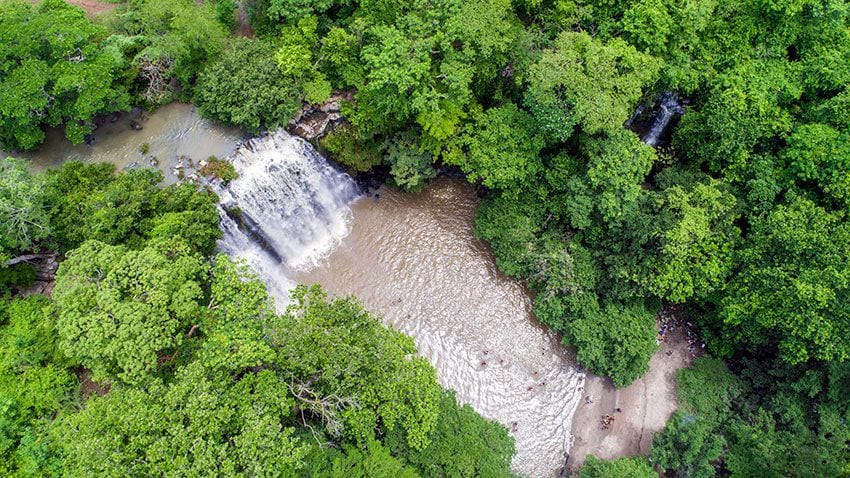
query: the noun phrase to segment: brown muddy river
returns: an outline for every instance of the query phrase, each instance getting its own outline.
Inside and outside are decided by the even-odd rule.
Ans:
[[[319,267],[293,276],[300,283],[320,283],[326,290],[340,295],[355,294],[370,309],[398,329],[414,337],[421,353],[437,368],[441,385],[456,390],[459,401],[472,404],[478,412],[509,427],[518,445],[513,468],[529,476],[553,476],[563,463],[574,411],[581,393],[582,379],[555,336],[532,319],[530,298],[522,285],[499,274],[489,247],[473,235],[473,214],[478,201],[471,186],[459,180],[441,179],[420,194],[408,194],[382,187],[379,199],[364,197],[352,205],[351,231]]]
[[[357,295],[369,310],[384,317],[387,323],[414,337],[421,353],[436,367],[441,385],[456,390],[458,399],[509,428],[516,441],[515,471],[531,477],[552,477],[560,470],[569,447],[571,423],[584,378],[553,334],[534,322],[530,299],[522,285],[499,274],[489,247],[474,237],[473,219],[478,200],[471,186],[460,180],[442,178],[421,193],[409,194],[382,187],[375,196],[358,197],[350,178],[327,165],[307,144],[282,132],[251,143],[231,157],[241,176],[219,194],[255,219],[266,249],[258,247],[256,237],[243,234],[223,216],[222,249],[253,264],[281,303],[294,282],[319,283],[333,295]],[[72,159],[113,162],[120,168],[149,166],[149,156],[156,156],[169,184],[179,179],[172,172],[181,154],[199,160],[214,155],[221,157],[232,155],[242,137],[241,132],[200,119],[192,105],[174,104],[163,107],[142,122],[142,131],[131,129],[132,114],[97,129],[93,146],[70,146],[57,131],[51,131],[47,145],[33,153],[18,156],[30,157],[36,169],[55,166]],[[147,142],[150,150],[144,156],[138,149]]]

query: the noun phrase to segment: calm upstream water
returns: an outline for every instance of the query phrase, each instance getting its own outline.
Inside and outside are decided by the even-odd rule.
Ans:
[[[168,183],[178,180],[171,172],[182,154],[197,161],[211,155],[230,157],[241,177],[226,187],[216,186],[222,199],[221,216],[225,235],[219,246],[233,256],[244,258],[257,270],[281,306],[285,304],[287,292],[295,283],[318,283],[335,296],[355,294],[369,310],[384,317],[387,323],[414,337],[422,355],[436,367],[441,384],[457,391],[458,400],[470,404],[480,413],[507,426],[516,440],[515,471],[533,477],[552,477],[563,464],[570,439],[571,420],[581,394],[582,377],[553,334],[534,322],[530,297],[521,284],[498,273],[490,248],[473,236],[473,219],[478,200],[470,186],[459,180],[441,179],[420,194],[406,194],[386,188],[364,197],[349,176],[331,166],[305,142],[282,131],[241,145],[241,132],[200,119],[191,105],[173,104],[162,108],[142,122],[141,132],[130,128],[131,116],[97,129],[94,146],[70,146],[54,131],[44,147],[27,156],[39,170],[72,159],[114,162],[119,168],[145,166],[145,156],[156,155]],[[150,143],[147,155],[138,152],[142,143]]]
[[[111,162],[120,170],[139,167],[150,167],[152,157],[165,175],[165,184],[171,184],[178,180],[173,168],[180,162],[181,155],[197,161],[213,156],[222,158],[231,154],[243,134],[238,128],[223,126],[199,117],[193,104],[173,103],[159,108],[155,113],[143,116],[137,111],[123,114],[114,122],[108,120],[94,132],[94,144],[71,145],[64,137],[64,129],[52,127],[47,133],[46,141],[38,150],[28,153],[5,153],[18,157],[30,159],[35,170],[55,167],[67,161],[78,160],[89,162]],[[141,130],[132,129],[133,122],[141,126]],[[147,154],[140,151],[146,143],[148,148]]]

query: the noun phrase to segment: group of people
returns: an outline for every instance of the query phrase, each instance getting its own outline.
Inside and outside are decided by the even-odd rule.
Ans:
[[[688,350],[691,357],[695,357],[705,349],[705,343],[700,341],[694,330],[694,324],[686,320],[677,314],[677,309],[664,310],[659,316],[659,327],[657,341],[659,345],[664,342],[667,335],[673,332],[678,324],[685,328],[685,334],[688,345]],[[671,356],[673,351],[668,351],[666,355]]]
[[[606,414],[601,417],[601,425],[603,430],[608,430],[611,425],[614,421],[615,419],[614,415]]]
[[[679,319],[673,310],[663,310],[659,315],[658,322],[659,320],[659,327],[657,339],[657,343],[660,345],[665,339],[668,333],[672,333]]]

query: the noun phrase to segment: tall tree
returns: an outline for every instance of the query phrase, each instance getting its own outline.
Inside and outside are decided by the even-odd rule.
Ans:
[[[65,417],[54,425],[50,433],[63,455],[63,471],[70,476],[92,475],[107,476],[213,475],[224,476],[295,476],[309,447],[298,437],[290,419],[295,403],[272,370],[249,372],[237,377],[206,371],[197,361],[181,369],[169,384],[155,382],[144,388],[119,387],[105,396],[92,398],[82,411]]]
[[[629,118],[644,89],[656,79],[660,64],[658,60],[637,50],[618,38],[604,43],[583,32],[562,32],[556,39],[552,48],[545,51],[529,71],[526,101],[542,129],[554,141],[567,141],[577,126],[585,132],[591,134],[619,130]]]
[[[122,52],[134,69],[134,79],[137,87],[133,90],[138,101],[143,104],[155,106],[171,101],[191,91],[197,76],[207,63],[220,54],[227,36],[227,29],[216,19],[215,2],[196,3],[190,0],[137,0],[120,7],[121,14],[114,17],[111,26],[115,33],[110,39],[110,44]]]
[[[507,104],[475,114],[472,121],[465,125],[457,140],[444,155],[444,159],[447,163],[461,166],[470,181],[480,180],[486,187],[504,190],[510,193],[529,187],[538,172],[543,168],[538,155],[543,146],[542,138],[535,130],[534,119],[526,112],[521,110],[511,102]]]
[[[264,127],[271,129],[286,125],[301,106],[301,94],[298,88],[298,78],[286,77],[274,60],[275,49],[272,44],[263,40],[240,39],[235,42],[220,58],[203,72],[200,78],[195,97],[203,115],[225,122],[236,124],[255,132]]]
[[[133,384],[142,383],[156,370],[160,353],[168,352],[180,344],[187,330],[200,319],[201,281],[204,270],[201,260],[180,242],[163,240],[153,243],[138,251],[128,250],[123,246],[111,246],[98,241],[89,241],[70,253],[57,272],[54,296],[59,315],[58,328],[62,347],[68,356],[92,370],[93,378],[98,381],[114,379]]]
[[[785,203],[777,206],[767,215],[754,221],[745,247],[740,252],[741,268],[726,288],[727,294],[720,303],[720,315],[725,325],[730,342],[743,340],[752,346],[771,347],[778,345],[781,356],[792,365],[813,359],[843,361],[850,359],[850,347],[845,339],[850,331],[850,306],[847,292],[850,269],[848,251],[850,247],[850,227],[842,213],[829,213],[806,198],[791,194]]]
[[[105,46],[106,30],[91,23],[86,17],[84,11],[61,0],[46,0],[37,6],[19,1],[3,1],[0,6],[0,93],[0,142],[8,148],[32,149],[45,139],[43,127],[64,125],[67,138],[76,143],[82,143],[85,135],[92,131],[92,117],[96,114],[128,109],[130,97],[117,81],[124,62],[120,51]]]
[[[0,159],[0,268],[2,268],[13,253],[31,250],[37,242],[48,237],[50,230],[48,206],[45,202],[44,182],[42,177],[28,173],[25,162],[11,158]]]

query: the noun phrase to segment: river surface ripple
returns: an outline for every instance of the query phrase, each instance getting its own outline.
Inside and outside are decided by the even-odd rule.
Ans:
[[[351,232],[319,267],[295,275],[296,282],[318,283],[335,295],[355,294],[369,310],[383,316],[386,322],[414,338],[421,353],[436,367],[441,385],[455,390],[461,403],[470,403],[476,411],[507,426],[516,440],[517,452],[513,465],[515,471],[531,477],[553,477],[562,465],[569,447],[571,420],[581,394],[583,377],[554,334],[534,321],[530,297],[521,284],[498,273],[490,248],[474,236],[474,211],[478,203],[472,187],[462,181],[443,178],[421,193],[412,194],[381,187],[378,198],[364,197],[352,205]]]

